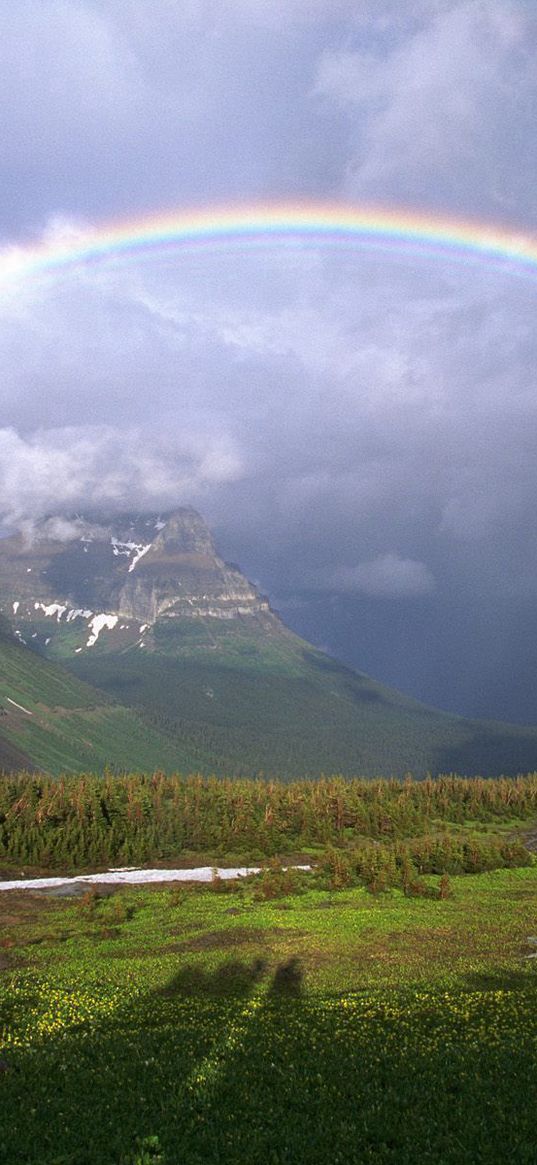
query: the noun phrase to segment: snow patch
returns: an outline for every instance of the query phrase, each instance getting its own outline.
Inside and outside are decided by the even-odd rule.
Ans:
[[[142,544],[131,541],[121,541],[112,536],[111,541],[113,552],[116,556],[121,555],[129,556],[131,552],[139,550]]]
[[[139,633],[142,634],[146,631],[149,625],[147,624],[142,624],[139,629]]]
[[[132,549],[138,548],[132,543],[125,543],[119,541],[114,537],[112,535],[111,542],[113,553],[116,556],[124,555],[129,556]]]
[[[34,714],[23,706],[11,699],[11,698],[7,697],[7,701],[14,706],[29,715],[33,715]]]
[[[70,609],[67,614],[66,621],[67,623],[79,617],[85,618],[87,619],[91,617],[93,613],[91,610],[79,609]]]
[[[151,543],[138,549],[132,561],[129,566],[128,571],[132,572],[138,562],[151,548]]]
[[[57,603],[53,603],[48,605],[38,602],[34,602],[34,610],[42,610],[46,617],[53,617],[55,614],[59,623],[62,617],[68,606]]]
[[[105,628],[112,630],[118,622],[118,615],[98,614],[91,619],[89,626],[91,633],[86,645],[87,647],[91,647],[97,642],[100,632]]]
[[[16,614],[19,608],[20,604],[20,602],[18,601],[14,601],[13,604],[13,613]]]
[[[80,875],[70,878],[56,876],[43,878],[0,881],[0,890],[52,888],[57,886],[81,884],[140,884],[158,882],[201,882],[210,883],[213,879],[215,871],[214,867],[200,867],[191,869],[147,869],[117,868],[104,873]],[[223,880],[235,879],[262,872],[263,867],[236,867],[216,868],[216,875]],[[308,871],[312,869],[311,865],[295,865],[283,869],[294,869]]]

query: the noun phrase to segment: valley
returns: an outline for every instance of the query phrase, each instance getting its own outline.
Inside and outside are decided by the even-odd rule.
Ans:
[[[5,768],[15,761],[58,772],[64,769],[96,771],[107,763],[123,767],[227,775],[265,775],[276,778],[314,777],[335,772],[347,776],[414,775],[454,771],[492,776],[528,771],[537,765],[537,729],[493,722],[471,721],[427,707],[324,654],[291,632],[240,570],[220,559],[207,525],[194,509],[186,507],[171,513],[45,519],[26,534],[0,540],[0,612],[12,640],[0,639],[5,680],[1,689]],[[95,728],[85,736],[71,709],[95,703]],[[31,715],[15,714],[13,702],[24,706],[34,683],[40,684],[40,720],[30,702]],[[132,729],[138,753],[125,742]],[[60,676],[68,696],[59,700]],[[112,743],[112,722],[118,726]]]

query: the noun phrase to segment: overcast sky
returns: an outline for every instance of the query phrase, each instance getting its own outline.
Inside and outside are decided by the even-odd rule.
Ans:
[[[329,247],[308,240],[288,246],[172,252],[110,260],[24,283],[0,295],[2,374],[0,433],[0,505],[5,525],[52,511],[70,512],[85,505],[166,507],[190,502],[208,516],[224,556],[239,562],[270,596],[288,623],[341,659],[430,703],[468,714],[537,722],[537,333],[537,272],[523,276],[485,261],[469,263],[386,248]],[[37,240],[108,220],[217,204],[319,199],[413,209],[495,223],[537,234],[537,4],[530,0],[100,0],[0,0],[0,245]]]

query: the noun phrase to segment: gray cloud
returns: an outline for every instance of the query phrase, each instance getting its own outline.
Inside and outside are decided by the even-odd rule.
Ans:
[[[0,515],[7,525],[16,525],[52,512],[68,514],[77,509],[135,509],[139,507],[164,508],[198,497],[206,486],[235,480],[242,472],[241,462],[232,441],[221,434],[186,432],[166,440],[163,434],[149,434],[128,428],[116,429],[102,427],[69,427],[37,432],[25,439],[11,429],[0,429]],[[60,521],[61,538],[65,538],[65,528]]]
[[[481,213],[485,206],[495,212],[536,208],[517,166],[521,148],[529,149],[534,167],[536,160],[530,128],[536,116],[536,75],[533,48],[537,26],[536,13],[516,0],[484,3],[479,0],[461,0],[422,8],[422,19],[394,31],[391,21],[377,44],[325,54],[318,69],[317,92],[339,104],[347,113],[354,153],[347,166],[346,192],[386,198],[402,196],[402,201],[435,204]],[[471,189],[479,193],[479,202],[472,208]]]
[[[401,557],[396,553],[390,552],[351,567],[342,567],[328,575],[323,585],[327,591],[362,594],[377,597],[405,598],[428,594],[434,590],[435,582],[430,570],[423,562]]]
[[[461,710],[515,714],[537,675],[537,655],[516,683],[511,681],[537,587],[535,278],[509,267],[388,248],[323,247],[314,239],[283,246],[180,250],[105,261],[4,286],[0,302],[0,348],[2,352],[1,513],[11,522],[98,504],[160,507],[192,501],[215,524],[222,550],[282,600],[298,628],[366,670]],[[127,218],[175,206],[283,198],[359,198],[398,205],[411,203],[468,218],[491,216],[531,231],[535,218],[535,11],[531,3],[470,0],[310,0],[154,0],[22,0],[14,7],[5,7],[0,55],[0,132],[4,186],[0,201],[0,234],[5,245],[78,229],[78,223]]]

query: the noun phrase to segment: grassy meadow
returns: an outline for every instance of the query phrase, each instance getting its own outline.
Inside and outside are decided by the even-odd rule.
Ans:
[[[398,887],[375,893],[361,885],[332,890],[311,874],[294,877],[290,892],[280,874],[227,885],[132,888],[74,899],[17,891],[0,893],[0,1029],[3,1041],[0,1064],[0,1162],[12,1165],[301,1165],[305,1162],[452,1165],[537,1161],[537,962],[530,957],[537,949],[537,864],[452,877],[447,882],[432,874],[421,880],[428,893],[407,896]]]

